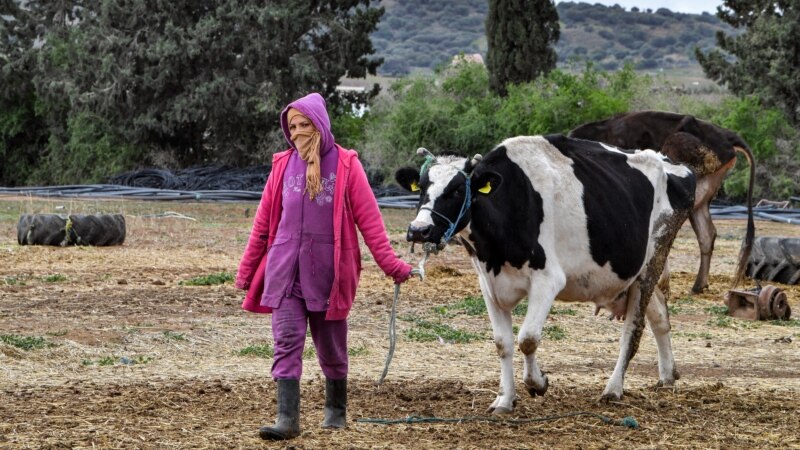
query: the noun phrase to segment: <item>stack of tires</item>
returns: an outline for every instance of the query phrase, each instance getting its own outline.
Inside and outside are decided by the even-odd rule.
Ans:
[[[759,237],[754,240],[753,250],[748,261],[747,274],[755,279],[794,285],[800,283],[800,238],[772,237]]]
[[[25,214],[20,217],[17,228],[18,236],[18,244],[23,245],[51,245],[56,246],[79,245],[103,246],[122,245],[126,235],[126,226],[124,216],[120,214],[98,215],[69,215],[47,214]]]

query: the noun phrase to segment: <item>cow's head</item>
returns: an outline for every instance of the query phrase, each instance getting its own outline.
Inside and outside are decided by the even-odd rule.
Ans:
[[[442,156],[436,157],[426,150],[421,148],[417,152],[426,156],[426,161],[420,170],[409,167],[399,169],[395,175],[396,180],[404,189],[421,194],[417,208],[418,214],[408,227],[407,240],[414,242],[439,244],[441,248],[456,234],[468,225],[472,216],[472,205],[482,197],[491,195],[493,190],[499,187],[501,180],[498,174],[486,170],[483,176],[477,177],[476,167],[481,159],[480,154],[471,159],[454,156]]]

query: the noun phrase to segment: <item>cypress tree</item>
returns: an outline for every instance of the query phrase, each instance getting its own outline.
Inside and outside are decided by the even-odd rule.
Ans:
[[[487,66],[490,76],[490,88],[502,97],[507,94],[506,84],[528,82],[552,70],[556,66],[557,56],[553,46],[558,40],[560,35],[557,11],[553,0],[490,0],[486,23],[486,31],[488,48],[487,55]]]

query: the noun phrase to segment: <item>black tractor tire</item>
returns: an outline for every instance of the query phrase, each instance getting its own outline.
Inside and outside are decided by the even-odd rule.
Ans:
[[[793,285],[800,283],[800,238],[772,237],[757,237],[754,241],[753,248],[748,263],[747,272],[749,276],[755,279]]]
[[[120,214],[98,215],[69,215],[47,214],[26,214],[20,216],[17,228],[18,236],[18,244],[23,245],[48,245],[59,246],[76,245],[109,246],[123,244],[126,236],[126,226],[124,216]]]

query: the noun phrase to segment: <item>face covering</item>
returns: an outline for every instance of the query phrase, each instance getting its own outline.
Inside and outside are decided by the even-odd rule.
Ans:
[[[300,130],[299,127],[292,132],[290,138],[295,145],[301,158],[307,163],[306,176],[306,184],[305,191],[309,193],[309,197],[312,201],[322,190],[320,171],[320,149],[321,137],[319,131],[314,127],[312,122],[311,129]],[[287,114],[287,120],[290,125],[294,117],[299,116],[306,117],[295,108],[290,108]]]

